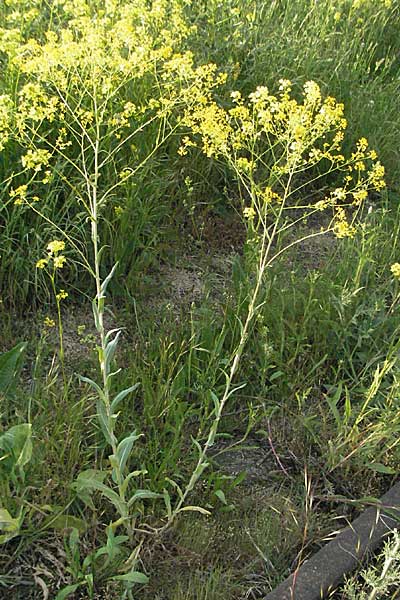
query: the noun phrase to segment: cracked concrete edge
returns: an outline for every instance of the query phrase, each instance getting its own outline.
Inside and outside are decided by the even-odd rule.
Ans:
[[[379,499],[379,504],[367,509],[347,527],[323,547],[313,556],[302,564],[300,568],[293,573],[274,590],[262,599],[264,600],[320,600],[333,591],[343,580],[345,575],[356,569],[367,553],[376,549],[387,535],[400,523],[400,481]]]

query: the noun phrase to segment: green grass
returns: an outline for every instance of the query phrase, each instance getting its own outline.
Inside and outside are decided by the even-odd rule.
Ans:
[[[292,79],[296,96],[306,81],[315,80],[324,92],[345,103],[348,125],[345,150],[366,135],[386,168],[387,189],[370,197],[359,216],[363,224],[355,237],[336,241],[330,234],[293,247],[267,271],[235,381],[237,388],[223,414],[207,466],[188,500],[197,512],[182,512],[160,536],[151,533],[166,523],[165,493],[175,507],[198,460],[198,447],[205,445],[215,411],[215,396],[223,397],[229,365],[240,341],[254,283],[251,256],[244,246],[246,232],[240,216],[237,182],[220,158],[207,159],[199,150],[181,158],[177,153],[185,127],[176,128],[135,177],[121,185],[99,221],[100,242],[107,246],[102,276],[118,261],[105,318],[107,328],[124,327],[117,363],[123,367],[111,385],[112,395],[139,382],[140,386],[120,402],[114,426],[118,441],[137,430],[140,434],[127,461],[131,490],[150,490],[160,496],[138,498],[131,516],[139,530],[105,561],[105,553],[118,545],[107,526],[117,519],[115,505],[97,488],[89,500],[73,486],[80,472],[93,468],[109,476],[109,445],[99,424],[97,396],[77,375],[97,379],[96,333],[91,308],[94,286],[91,277],[83,270],[71,245],[67,249],[68,267],[59,271],[57,288],[66,288],[70,296],[62,305],[65,345],[65,373],[60,365],[58,331],[43,327],[44,318],[55,314],[55,302],[44,273],[34,267],[50,241],[65,233],[90,263],[93,259],[87,216],[65,180],[81,185],[69,164],[60,162],[49,186],[37,184],[42,217],[26,206],[14,205],[8,192],[24,181],[20,173],[12,183],[9,178],[20,170],[22,149],[14,140],[0,154],[0,350],[4,352],[26,340],[22,364],[0,365],[0,509],[19,519],[18,534],[5,541],[0,535],[0,594],[33,599],[43,594],[33,570],[44,555],[42,579],[52,599],[64,585],[80,583],[72,598],[142,598],[146,600],[213,600],[263,597],[322,544],[324,538],[356,513],[352,500],[380,496],[394,482],[400,466],[399,284],[389,268],[400,260],[399,161],[398,146],[400,19],[397,3],[362,1],[358,9],[348,0],[336,4],[293,1],[230,0],[189,3],[174,2],[193,29],[180,38],[174,51],[192,50],[196,66],[213,60],[228,78],[214,95],[222,106],[227,106],[232,88],[246,94],[263,84],[275,91],[281,78]],[[121,169],[144,159],[153,149],[159,126],[154,123],[145,131],[136,149],[128,148],[104,172],[104,189]],[[46,2],[31,1],[39,12],[26,19],[21,33],[42,39],[47,26],[62,27],[70,10],[51,11]],[[12,468],[3,434],[21,423],[31,423],[31,448]],[[150,74],[134,88],[125,86],[115,104],[159,94],[159,79]],[[4,37],[0,37],[1,93],[16,94],[20,81],[6,60]],[[114,577],[130,569],[148,574],[150,582],[137,584],[131,597]],[[325,225],[323,216],[299,223],[297,233],[306,235]],[[371,575],[348,584],[348,596],[362,584],[368,599]],[[7,29],[14,26],[7,3],[0,8]],[[174,128],[182,113],[180,104],[164,128]],[[80,530],[79,542],[71,538],[71,524]],[[125,535],[124,524],[118,525],[114,535]],[[80,161],[78,143],[70,151]]]

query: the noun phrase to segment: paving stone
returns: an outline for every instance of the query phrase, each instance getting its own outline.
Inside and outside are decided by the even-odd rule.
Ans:
[[[312,557],[303,563],[301,567],[262,600],[320,600],[324,598],[338,586],[343,580],[344,576],[357,568],[367,553],[374,550],[381,544],[383,540],[400,522],[400,481],[390,489],[380,500],[379,506],[366,509],[363,513]]]

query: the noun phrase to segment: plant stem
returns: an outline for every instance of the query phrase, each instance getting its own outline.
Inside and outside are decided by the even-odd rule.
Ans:
[[[91,191],[90,203],[91,213],[91,233],[94,256],[94,270],[96,290],[96,298],[95,298],[97,313],[96,326],[100,339],[99,362],[102,378],[103,398],[99,400],[104,402],[107,419],[107,430],[109,435],[112,452],[115,458],[115,463],[113,466],[115,470],[119,496],[123,505],[126,505],[126,498],[123,484],[124,480],[123,476],[117,456],[118,442],[114,432],[114,421],[111,409],[110,396],[110,385],[108,363],[106,356],[107,348],[107,338],[104,323],[104,295],[102,289],[101,266],[101,255],[99,247],[99,238],[98,225],[99,213],[98,190],[98,183],[100,171],[99,166],[100,132],[100,127],[97,110],[95,110],[96,118],[96,138],[93,147],[94,156],[93,177],[92,182],[87,180],[87,186]],[[125,522],[128,519],[128,508],[120,515]],[[131,531],[129,524],[125,523],[129,534]],[[94,99],[95,109],[97,109],[96,101]]]
[[[187,485],[175,508],[172,512],[166,524],[162,529],[163,530],[170,526],[184,505],[187,497],[194,487],[199,479],[204,468],[205,460],[207,454],[214,441],[225,406],[232,393],[232,384],[240,363],[243,352],[247,342],[249,329],[258,308],[257,301],[265,272],[271,261],[268,259],[284,208],[285,202],[290,192],[290,188],[293,170],[289,174],[285,189],[283,199],[271,233],[268,233],[266,225],[263,222],[263,230],[257,272],[257,277],[249,305],[245,322],[242,331],[240,340],[233,359],[229,373],[227,377],[223,395],[217,406],[215,416],[206,441],[199,454],[198,460]],[[252,201],[257,203],[257,198],[253,196]]]
[[[59,336],[59,354],[61,366],[62,374],[64,385],[66,385],[65,363],[64,354],[63,329],[61,312],[60,301],[58,297],[55,282],[55,269],[50,276],[53,294],[56,301],[57,311],[58,330]]]

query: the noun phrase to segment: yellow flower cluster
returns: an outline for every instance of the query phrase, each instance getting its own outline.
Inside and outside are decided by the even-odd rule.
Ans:
[[[63,114],[63,110],[58,98],[54,95],[49,95],[41,84],[37,82],[27,82],[21,89],[18,94],[18,100],[16,118],[17,131],[21,134],[27,131],[28,124],[40,123],[45,119],[52,123],[57,116],[58,118]]]
[[[372,166],[371,172],[370,170],[369,175],[369,182],[372,187],[377,190],[381,190],[386,186],[384,178],[385,174],[385,169],[383,165],[378,161]]]
[[[63,289],[60,289],[59,293],[56,294],[56,300],[59,302],[67,298],[68,297],[68,293]]]
[[[291,83],[286,80],[280,80],[280,89],[278,95],[272,95],[266,87],[258,87],[245,101],[237,90],[230,94],[235,106],[227,111],[211,100],[193,106],[192,110],[187,111],[185,121],[194,133],[201,136],[204,151],[209,156],[227,155],[248,147],[251,142],[259,142],[276,144],[285,147],[288,159],[287,164],[294,161],[305,164],[327,158],[335,161],[339,159],[332,152],[338,149],[347,123],[344,117],[344,106],[330,97],[322,100],[320,88],[315,82],[309,81],[304,86],[302,104],[291,96]],[[315,148],[316,142],[331,132],[336,134],[331,144],[322,145],[321,149]]]
[[[13,104],[10,96],[4,94],[0,96],[0,151],[3,150],[9,138],[10,130],[10,126],[12,106]]]
[[[349,223],[346,213],[343,207],[339,206],[335,208],[335,220],[333,230],[337,238],[353,237],[356,231],[355,227]]]
[[[44,269],[52,262],[54,271],[55,270],[63,268],[67,261],[66,257],[59,253],[65,250],[65,242],[58,240],[54,240],[49,243],[47,247],[48,255],[46,258],[39,259],[36,263],[36,268],[40,269]],[[65,294],[64,290],[60,290],[60,294]],[[62,296],[63,298],[68,296]]]
[[[88,164],[93,165],[89,156],[94,150],[93,137],[100,132],[105,146],[99,150],[104,156],[126,143],[133,149],[133,131],[140,132],[143,125],[158,117],[163,118],[177,106],[180,112],[184,106],[201,105],[208,108],[208,127],[219,135],[221,122],[214,128],[214,113],[209,104],[209,91],[224,82],[226,76],[218,73],[215,65],[196,66],[193,53],[186,50],[186,39],[196,28],[188,19],[181,0],[126,0],[105,0],[101,5],[91,0],[55,0],[51,3],[52,19],[42,15],[42,0],[2,0],[6,3],[0,12],[6,16],[0,26],[0,47],[11,75],[16,80],[16,90],[12,95],[0,94],[0,152],[12,135],[21,149],[21,162],[24,169],[30,171],[29,192],[33,196],[35,185],[50,182],[52,157],[61,159],[83,177]],[[131,177],[133,170],[127,171],[131,165],[119,164],[118,171]],[[14,195],[15,204],[24,204],[28,193]],[[79,168],[82,147],[87,162],[84,169]],[[138,164],[142,159],[139,144],[133,158]],[[222,145],[223,139],[219,138],[217,143]],[[117,185],[123,184],[125,175]],[[180,153],[186,152],[184,144]]]
[[[63,241],[55,240],[48,244],[47,249],[50,255],[55,255],[59,253],[57,252],[63,251],[65,248],[65,244]]]
[[[393,275],[395,278],[400,280],[400,263],[397,262],[397,263],[392,264],[391,269],[391,271]]]
[[[73,165],[68,153],[69,146],[75,146],[75,158],[97,147],[91,134],[101,131],[105,143],[99,152],[102,157],[128,140],[132,129],[139,131],[149,116],[164,118],[176,106],[183,114],[183,123],[187,128],[178,151],[183,156],[197,145],[207,156],[224,160],[232,168],[252,203],[243,213],[249,222],[259,215],[280,210],[291,192],[291,185],[328,164],[330,169],[345,173],[343,183],[323,199],[313,197],[314,210],[331,209],[335,216],[335,232],[340,238],[354,233],[347,220],[344,204],[358,207],[368,196],[369,189],[382,190],[384,186],[384,169],[365,138],[361,138],[349,159],[344,156],[342,145],[347,125],[343,104],[330,97],[324,97],[316,81],[307,81],[301,90],[292,91],[292,81],[280,79],[275,93],[265,86],[260,86],[245,98],[237,89],[231,92],[231,106],[227,108],[214,100],[213,90],[225,82],[227,77],[212,64],[197,66],[192,52],[186,50],[185,41],[194,29],[185,16],[182,0],[105,0],[101,5],[91,0],[53,0],[51,21],[46,30],[35,27],[36,20],[41,18],[42,0],[3,0],[5,19],[0,28],[1,49],[18,84],[14,95],[0,95],[0,151],[8,141],[12,131],[23,150],[21,160],[23,168],[43,183],[50,181],[52,156],[57,156]],[[56,270],[64,267],[66,260],[61,248],[48,248],[49,256],[38,261],[37,268],[43,268],[51,261]],[[24,204],[33,193],[24,184],[9,192],[15,204]],[[119,162],[116,168],[119,186],[135,171]],[[251,24],[256,16],[242,6],[232,13]],[[338,0],[334,8],[335,19],[339,22],[350,0]],[[85,178],[86,165],[92,163],[83,156],[83,171],[78,160],[76,171]],[[351,9],[365,5],[373,0],[352,0]],[[303,204],[300,193],[290,202]],[[135,153],[141,149],[130,140],[129,145]],[[120,216],[121,208],[116,206],[115,215]],[[92,185],[88,175],[88,189]]]
[[[22,166],[28,169],[32,169],[36,172],[41,171],[42,167],[48,165],[51,155],[49,151],[45,149],[40,149],[38,148],[34,150],[29,149],[27,153],[21,158]]]
[[[140,109],[132,102],[126,103],[121,112],[115,112],[109,120],[109,124],[111,128],[115,130],[115,135],[119,140],[122,134],[121,135],[120,129],[129,128],[131,123],[131,118],[137,114],[140,114]]]
[[[192,105],[186,110],[185,123],[193,135],[183,137],[180,153],[185,154],[190,146],[198,145],[207,156],[224,159],[237,174],[240,181],[257,203],[260,216],[270,209],[274,215],[277,208],[291,192],[285,183],[300,178],[301,173],[309,174],[323,162],[331,165],[328,170],[343,173],[343,184],[339,186],[324,199],[318,199],[308,207],[318,211],[332,208],[334,217],[333,231],[340,238],[354,235],[356,229],[348,220],[345,206],[359,206],[368,196],[368,191],[372,189],[379,191],[384,187],[384,168],[378,160],[375,151],[370,149],[366,138],[360,138],[355,150],[347,160],[343,153],[342,143],[347,125],[343,105],[330,96],[323,98],[320,88],[316,82],[310,81],[304,83],[301,102],[292,93],[292,83],[287,80],[280,80],[278,94],[272,94],[266,86],[259,87],[245,99],[239,91],[232,91],[231,96],[233,107],[224,109],[207,93],[203,100]],[[256,214],[251,207],[246,207],[242,213],[248,221],[254,219]],[[290,202],[303,204],[300,196]]]
[[[10,198],[14,200],[14,204],[16,205],[20,205],[24,204],[27,198],[27,192],[28,188],[26,184],[25,184],[18,186],[16,189],[12,188],[11,189],[9,194]]]
[[[57,88],[66,92],[72,84],[78,89],[102,94],[106,97],[115,87],[117,80],[133,77],[138,78],[153,71],[155,64],[168,60],[173,54],[172,48],[178,46],[194,29],[184,17],[181,4],[178,0],[153,0],[150,8],[146,0],[119,2],[108,0],[101,6],[88,0],[56,0],[52,5],[54,28],[50,27],[45,33],[45,40],[28,36],[25,27],[21,33],[12,26],[20,21],[22,12],[9,14],[7,27],[0,29],[0,41],[12,65],[27,76],[34,75],[37,81],[55,83]],[[41,10],[41,0],[31,0],[29,5],[36,5],[30,19]],[[31,116],[36,117],[38,113],[32,107]],[[40,94],[44,93],[45,86],[41,86]]]
[[[243,211],[243,214],[245,218],[249,220],[253,220],[256,215],[256,213],[255,209],[251,206],[249,207],[245,207]]]
[[[55,326],[55,321],[51,318],[47,316],[46,316],[43,322],[45,326],[45,327],[50,328],[54,328]]]

